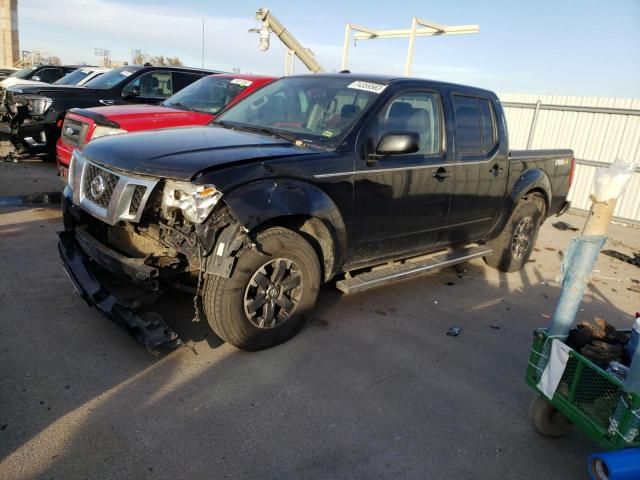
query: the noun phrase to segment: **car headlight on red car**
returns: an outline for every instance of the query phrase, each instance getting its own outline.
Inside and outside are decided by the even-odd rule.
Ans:
[[[114,135],[125,133],[127,133],[127,130],[111,127],[98,125],[95,128],[91,136],[90,140],[97,138],[105,136]]]

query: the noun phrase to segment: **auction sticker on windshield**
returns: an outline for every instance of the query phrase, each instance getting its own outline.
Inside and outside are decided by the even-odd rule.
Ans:
[[[234,84],[236,84],[245,87],[247,87],[253,83],[252,81],[244,79],[234,79],[229,83]]]
[[[371,82],[359,81],[355,81],[348,85],[348,88],[357,89],[366,91],[378,94],[382,93],[386,88],[388,86]]]
[[[124,70],[120,72],[120,75],[122,75],[126,77],[130,76],[134,72]]]

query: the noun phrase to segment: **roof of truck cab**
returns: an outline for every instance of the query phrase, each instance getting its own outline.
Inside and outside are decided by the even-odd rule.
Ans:
[[[350,77],[355,81],[359,81],[372,82],[387,85],[409,83],[413,84],[420,82],[432,87],[447,87],[453,90],[461,91],[459,93],[474,93],[495,96],[495,92],[477,87],[447,82],[425,78],[413,77],[402,77],[390,75],[368,74],[362,74],[354,72],[348,73],[332,73],[310,74],[304,74],[286,77],[284,78],[301,78],[311,76],[315,77],[338,78]]]

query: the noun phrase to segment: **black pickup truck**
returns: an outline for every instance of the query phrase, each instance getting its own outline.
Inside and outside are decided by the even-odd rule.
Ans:
[[[488,90],[419,79],[344,74],[287,77],[268,85],[218,117],[210,126],[135,133],[95,140],[73,156],[63,197],[65,231],[60,234],[59,249],[67,272],[86,300],[126,327],[148,348],[180,341],[159,316],[139,311],[169,285],[190,289],[213,330],[224,340],[244,350],[262,349],[287,340],[302,327],[305,312],[313,307],[321,284],[336,278],[338,288],[346,294],[482,256],[489,265],[510,273],[521,268],[530,256],[540,224],[548,217],[565,211],[574,162],[571,150],[509,151],[504,113],[497,96]]]
[[[55,155],[55,148],[66,111],[71,108],[83,108],[107,105],[143,103],[148,104],[158,104],[186,86],[206,75],[221,72],[181,67],[169,67],[132,65],[113,69],[81,86],[43,85],[18,85],[7,88],[5,106],[10,115],[9,123],[12,142],[17,149],[32,154],[46,153],[53,159]]]

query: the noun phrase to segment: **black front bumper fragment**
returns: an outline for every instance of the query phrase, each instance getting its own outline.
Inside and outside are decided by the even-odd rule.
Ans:
[[[117,324],[124,328],[143,346],[153,354],[157,354],[164,350],[174,350],[183,344],[178,336],[157,313],[151,312],[137,313],[138,308],[145,302],[143,298],[135,300],[120,298],[105,287],[92,271],[92,261],[83,251],[76,239],[74,231],[64,231],[59,233],[58,249],[66,272],[77,290],[86,302],[91,306],[95,307]],[[153,291],[147,298],[157,298]]]

